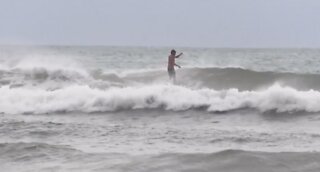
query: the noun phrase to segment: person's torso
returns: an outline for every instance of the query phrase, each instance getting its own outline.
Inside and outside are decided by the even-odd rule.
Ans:
[[[168,69],[174,69],[175,60],[175,56],[171,55],[168,57]]]

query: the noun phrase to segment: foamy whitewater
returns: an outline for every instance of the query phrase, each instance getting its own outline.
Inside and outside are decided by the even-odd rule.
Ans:
[[[177,53],[181,51],[185,54],[175,62],[184,67],[177,70],[177,84],[172,84],[166,71],[167,57],[171,48],[113,47],[13,46],[0,46],[0,165],[3,171],[147,171],[198,171],[245,172],[296,171],[307,172],[320,170],[320,49],[221,49],[179,48]]]

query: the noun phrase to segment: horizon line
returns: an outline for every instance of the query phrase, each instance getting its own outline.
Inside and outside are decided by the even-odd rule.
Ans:
[[[316,47],[296,46],[273,46],[275,47],[270,46],[266,46],[262,47],[258,46],[257,47],[251,46],[238,46],[240,47],[232,46],[184,46],[178,45],[174,46],[166,45],[148,45],[150,46],[142,45],[117,45],[89,44],[0,44],[0,46],[22,46],[29,47],[27,46],[34,47],[102,47],[129,48],[172,48],[188,48],[193,49],[191,48],[198,49],[247,49],[320,49],[320,47]]]

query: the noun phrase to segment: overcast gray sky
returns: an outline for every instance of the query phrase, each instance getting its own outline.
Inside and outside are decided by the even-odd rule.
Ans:
[[[320,0],[0,0],[0,44],[36,44],[71,45],[116,45],[149,46],[185,46],[208,47],[320,47]]]

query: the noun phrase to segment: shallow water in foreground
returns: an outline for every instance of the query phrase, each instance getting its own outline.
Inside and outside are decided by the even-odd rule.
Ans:
[[[261,113],[255,110],[238,110],[233,112],[219,113],[211,113],[200,111],[173,112],[160,110],[137,110],[111,113],[89,114],[81,114],[77,113],[69,114],[13,115],[2,114],[0,124],[1,141],[0,150],[0,162],[4,171],[191,171],[220,171],[224,172],[239,171],[318,171],[320,167],[320,139],[318,128],[320,121],[320,114],[302,113],[291,114],[287,113],[280,114],[271,112]]]

